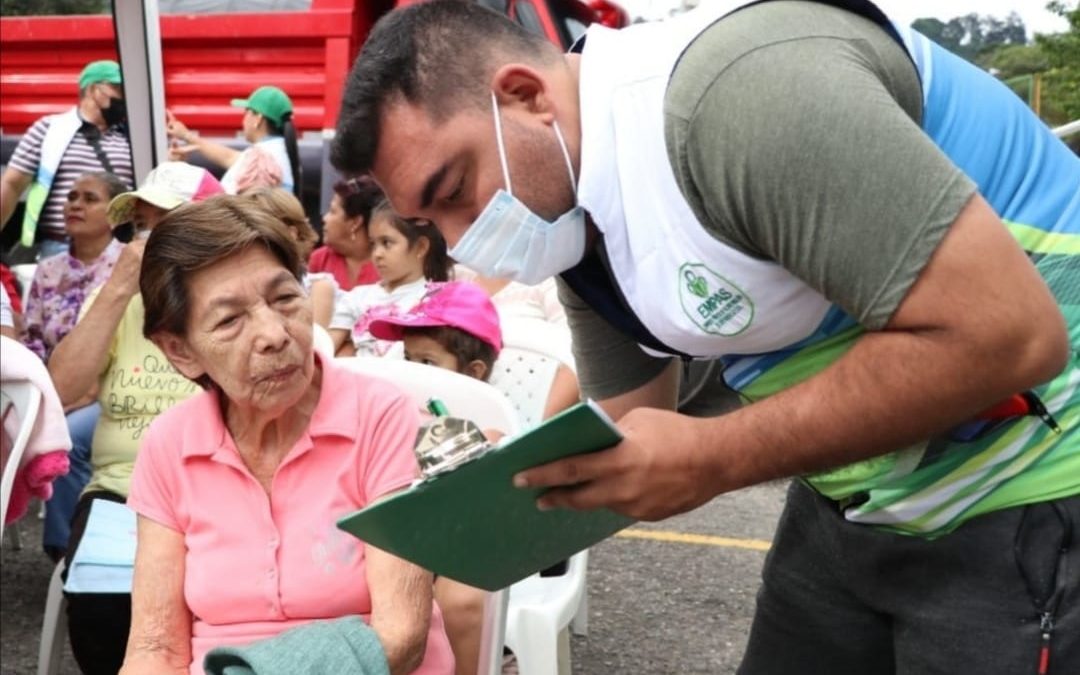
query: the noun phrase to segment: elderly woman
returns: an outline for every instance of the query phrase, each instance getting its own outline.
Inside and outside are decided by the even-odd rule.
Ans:
[[[416,566],[357,541],[335,528],[336,519],[410,483],[417,472],[412,447],[418,424],[416,408],[402,394],[384,384],[341,369],[313,352],[311,308],[301,286],[302,264],[287,228],[245,198],[218,197],[171,212],[150,236],[139,286],[147,307],[144,330],[179,371],[206,390],[158,418],[148,432],[137,461],[128,504],[138,513],[138,543],[133,591],[132,625],[123,675],[202,672],[203,656],[214,647],[244,645],[316,620],[357,615],[368,621],[383,649],[391,673],[452,673],[454,662],[438,610],[432,603],[432,576]]]

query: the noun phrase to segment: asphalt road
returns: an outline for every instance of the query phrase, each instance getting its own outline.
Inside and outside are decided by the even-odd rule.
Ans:
[[[645,674],[721,674],[734,672],[744,649],[766,544],[771,537],[784,500],[784,485],[761,486],[721,497],[694,512],[661,523],[637,525],[627,533],[599,544],[591,550],[588,581],[590,607],[588,636],[571,638],[572,670],[576,675]],[[32,675],[35,671],[42,612],[52,566],[40,550],[40,522],[33,515],[22,522],[23,550],[15,551],[5,531],[0,568],[0,675]],[[78,673],[68,652],[60,673]]]

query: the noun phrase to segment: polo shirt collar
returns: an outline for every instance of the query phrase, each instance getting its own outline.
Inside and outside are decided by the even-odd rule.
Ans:
[[[355,439],[359,432],[355,417],[360,408],[355,379],[348,371],[334,364],[332,358],[325,358],[315,351],[316,367],[321,367],[322,375],[319,399],[308,426],[307,433],[298,439],[297,446],[309,446],[314,438],[326,436],[338,436]],[[230,436],[222,412],[220,392],[212,389],[193,401],[191,409],[186,411],[191,418],[207,422],[190,427],[192,434],[184,444],[182,454],[184,458],[199,456],[211,457],[222,451],[235,452],[235,444]]]

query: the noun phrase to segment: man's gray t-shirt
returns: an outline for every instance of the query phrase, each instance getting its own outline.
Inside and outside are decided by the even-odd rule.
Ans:
[[[665,101],[665,134],[669,158],[680,189],[704,228],[720,241],[751,256],[777,262],[872,330],[884,328],[976,187],[921,131],[922,93],[917,73],[903,47],[879,26],[851,12],[812,2],[777,0],[745,8],[705,29],[685,50],[670,79]],[[615,330],[560,281],[560,294],[571,326],[581,385],[584,395],[602,400],[631,390],[653,379],[668,362],[645,354],[631,338]]]

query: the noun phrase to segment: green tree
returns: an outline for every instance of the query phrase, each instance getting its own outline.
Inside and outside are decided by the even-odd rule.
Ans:
[[[991,72],[1001,79],[1006,80],[1020,76],[1043,72],[1049,69],[1050,65],[1048,60],[1041,47],[1036,44],[1030,45],[1005,45],[987,52],[975,61],[978,65]]]
[[[974,61],[979,56],[1005,45],[1022,45],[1027,43],[1025,24],[1018,14],[1014,12],[1004,19],[972,13],[943,22],[935,18],[919,18],[911,24],[913,28],[948,50],[970,61]]]
[[[1069,25],[1068,32],[1049,35],[1040,35],[1036,37],[1036,43],[1045,57],[1049,67],[1042,72],[1044,101],[1056,112],[1055,118],[1044,115],[1049,123],[1064,123],[1071,120],[1080,119],[1080,4],[1070,7],[1064,2],[1055,0],[1047,4],[1048,10],[1066,19]]]
[[[1027,43],[1023,20],[1013,12],[1005,20],[970,14],[943,22],[934,18],[919,18],[911,26],[945,48],[987,70],[1006,82],[1021,98],[1039,109],[1042,119],[1053,127],[1080,118],[1080,7],[1076,1],[1052,0],[1047,5],[1048,10],[1066,19],[1070,28],[1066,32],[1048,35],[1036,35],[1032,43]],[[1074,147],[1080,146],[1080,137],[1070,140]],[[1038,106],[1033,99],[1038,93]]]
[[[3,0],[0,4],[0,15],[7,16],[64,15],[93,14],[111,13],[112,9],[111,0]]]
[[[982,51],[1006,45],[1025,45],[1027,41],[1025,24],[1019,15],[1015,12],[1011,12],[1004,21],[990,16],[982,18],[983,38]]]
[[[945,33],[946,24],[938,19],[931,17],[917,19],[911,24],[912,28],[936,43],[955,53],[958,46],[958,42],[953,41],[952,36],[946,36]]]

